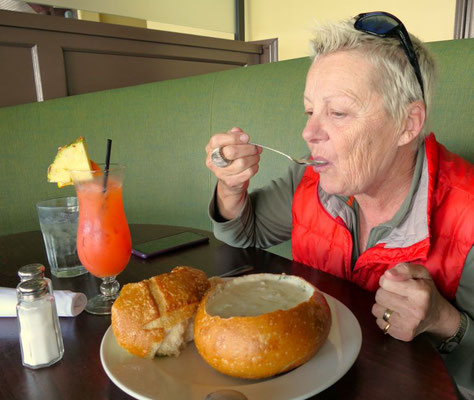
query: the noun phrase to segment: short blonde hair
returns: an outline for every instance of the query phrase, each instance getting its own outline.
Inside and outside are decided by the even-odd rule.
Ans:
[[[311,42],[311,55],[314,62],[319,56],[339,51],[352,50],[360,51],[372,62],[378,74],[373,78],[375,87],[383,97],[386,110],[399,126],[407,116],[407,107],[412,101],[423,100],[423,96],[420,85],[417,79],[413,68],[398,38],[385,38],[372,35],[354,29],[354,18],[347,21],[329,23],[322,25],[317,25],[314,29],[314,36]],[[427,132],[427,122],[428,113],[431,109],[434,88],[436,81],[437,73],[434,58],[418,38],[410,34],[414,49],[419,63],[424,85],[426,112],[425,122],[419,137],[421,143]]]

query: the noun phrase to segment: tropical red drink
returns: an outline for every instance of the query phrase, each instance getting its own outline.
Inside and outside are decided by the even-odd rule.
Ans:
[[[89,300],[85,310],[95,314],[110,314],[110,308],[118,294],[120,285],[115,278],[127,265],[131,255],[131,237],[123,206],[122,193],[122,186],[125,166],[113,165],[104,173],[100,170],[86,171],[71,171],[78,199],[79,211],[79,216],[77,238],[77,249],[79,258],[85,268],[93,275],[103,279],[100,289],[102,294]]]
[[[122,183],[112,176],[108,177],[106,190],[103,189],[103,175],[99,179],[95,179],[89,182],[83,182],[76,187],[80,211],[78,226],[77,247],[79,258],[86,269],[95,276],[102,278],[119,274],[125,267],[130,259],[131,251],[131,241],[130,234],[124,211],[122,197]]]

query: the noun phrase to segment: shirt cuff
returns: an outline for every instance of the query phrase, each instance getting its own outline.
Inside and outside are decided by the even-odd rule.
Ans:
[[[243,233],[246,222],[250,217],[252,210],[251,202],[248,195],[246,194],[242,207],[237,216],[230,220],[224,219],[219,213],[217,206],[217,184],[209,204],[208,209],[208,215],[211,220],[214,234],[218,239],[227,242],[225,243],[234,242],[229,238],[239,236]]]
[[[472,372],[474,369],[474,324],[472,319],[467,314],[467,328],[463,337],[457,347],[447,354],[441,354],[441,356],[444,361],[447,368],[456,381],[457,385],[468,389],[474,392],[474,382]]]

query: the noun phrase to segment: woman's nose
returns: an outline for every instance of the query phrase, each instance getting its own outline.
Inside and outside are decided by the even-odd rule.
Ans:
[[[329,137],[323,125],[322,120],[313,114],[308,119],[305,127],[302,133],[302,136],[305,141],[309,143],[316,143],[327,140]]]

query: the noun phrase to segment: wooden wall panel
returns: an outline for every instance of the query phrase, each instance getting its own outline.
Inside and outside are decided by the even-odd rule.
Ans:
[[[164,80],[234,68],[237,66],[217,63],[153,58],[147,59],[145,63],[142,57],[130,55],[121,55],[93,53],[70,51],[64,51],[68,95],[73,95],[91,92]]]
[[[0,106],[7,106],[121,87],[230,69],[250,65],[269,62],[268,49],[269,44],[257,44],[123,26],[67,19],[59,17],[30,14],[0,10]]]
[[[35,69],[34,54],[36,50],[34,47],[19,43],[0,43],[0,107],[16,104],[19,104],[41,100],[42,96],[41,90],[38,90],[35,79]]]

